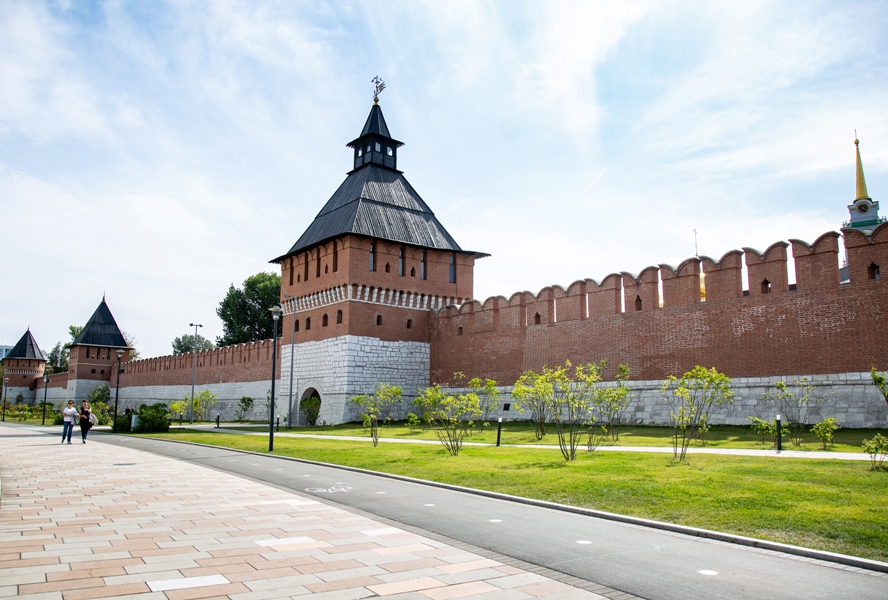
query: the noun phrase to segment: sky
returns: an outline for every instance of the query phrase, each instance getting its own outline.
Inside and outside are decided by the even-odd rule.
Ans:
[[[526,1],[332,2],[262,1],[96,2],[3,0],[0,4],[0,243],[4,249],[4,292],[0,298],[0,344],[13,345],[29,326],[44,352],[67,337],[68,325],[85,323],[104,295],[120,327],[135,337],[143,358],[171,353],[171,341],[199,321],[210,340],[223,333],[215,310],[229,288],[256,272],[278,270],[267,261],[288,251],[352,168],[348,142],[358,136],[372,104],[374,75],[388,84],[379,99],[392,135],[406,144],[399,152],[399,167],[462,248],[492,254],[476,263],[474,292],[477,299],[604,277],[613,272],[639,272],[649,265],[677,264],[697,253],[717,259],[734,248],[758,248],[794,238],[812,242],[823,233],[840,229],[854,198],[855,128],[872,199],[888,201],[888,4],[881,2],[544,2]]]

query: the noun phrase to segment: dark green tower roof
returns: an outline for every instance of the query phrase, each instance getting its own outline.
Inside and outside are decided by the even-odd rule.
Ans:
[[[121,332],[103,297],[102,301],[84,327],[83,331],[76,338],[72,345],[79,345],[100,346],[116,348],[129,348]]]
[[[29,329],[13,347],[3,360],[14,358],[19,359],[28,359],[45,360],[45,358]]]

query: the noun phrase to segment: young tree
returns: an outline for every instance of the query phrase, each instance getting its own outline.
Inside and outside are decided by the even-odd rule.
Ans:
[[[442,444],[451,456],[457,456],[465,438],[474,424],[471,418],[480,416],[481,412],[478,396],[472,392],[466,394],[450,395],[444,392],[438,383],[431,387],[424,389],[414,401],[414,405],[422,408],[426,419]]]
[[[791,442],[793,446],[800,446],[802,433],[807,425],[810,409],[822,402],[823,397],[814,397],[815,388],[812,382],[805,377],[791,380],[789,384],[779,381],[775,383],[776,391],[764,394],[764,398],[775,407],[789,427]]]
[[[490,411],[499,405],[500,391],[496,388],[496,380],[486,379],[483,384],[481,378],[473,378],[469,383],[469,387],[479,398],[480,405],[482,412],[481,418],[478,422],[477,429],[480,433],[484,425],[489,419]]]
[[[174,355],[190,353],[194,350],[199,352],[213,349],[215,347],[213,342],[204,337],[199,334],[196,337],[192,334],[185,334],[173,339],[172,346],[172,351]]]
[[[170,403],[169,408],[169,412],[172,416],[176,416],[180,417],[186,415],[188,408],[188,404],[187,400],[178,400]]]
[[[733,394],[730,388],[730,378],[719,372],[715,368],[707,369],[698,365],[691,371],[687,372],[679,379],[674,376],[669,376],[660,388],[668,405],[673,428],[673,443],[674,457],[684,462],[690,441],[696,438],[698,425],[703,418],[707,423],[714,408],[733,400]]]
[[[46,374],[53,374],[66,372],[68,369],[69,349],[63,345],[61,341],[58,341],[47,356],[47,362],[45,366],[45,370]]]
[[[207,389],[195,395],[193,401],[193,409],[194,419],[197,421],[210,420],[210,416],[212,409],[216,407],[218,403],[216,394]],[[184,400],[187,403],[191,402],[189,397],[186,393]]]
[[[378,446],[378,421],[381,419],[390,424],[394,417],[394,412],[402,401],[402,389],[398,386],[378,382],[373,395],[362,395],[350,398],[349,401],[357,406],[362,416],[362,422],[369,423],[370,431],[374,446]]]
[[[628,383],[630,372],[629,366],[625,364],[619,364],[614,386],[601,388],[601,399],[595,404],[601,408],[602,419],[605,423],[609,434],[614,441],[619,440],[619,433],[625,411],[628,407],[630,400],[631,389]],[[601,361],[602,371],[606,363]]]
[[[238,406],[237,410],[236,417],[238,421],[242,421],[246,415],[250,415],[252,413],[254,406],[254,401],[252,397],[243,396],[238,402]]]
[[[100,402],[107,404],[110,400],[110,392],[109,387],[106,383],[93,389],[88,396],[88,402],[92,405]]]
[[[871,375],[873,383],[879,390],[887,403],[888,401],[888,373],[884,374],[881,373],[876,370],[875,366],[871,366]]]
[[[554,392],[551,381],[531,370],[529,370],[522,374],[513,386],[512,394],[516,409],[523,413],[527,409],[531,414],[531,419],[535,427],[535,438],[541,441],[546,434],[546,426],[551,417],[550,409],[552,396]]]
[[[299,408],[306,414],[306,421],[309,426],[314,426],[317,424],[317,420],[319,416],[321,405],[321,399],[316,395],[312,395],[302,399],[299,404]]]
[[[279,274],[261,272],[247,278],[243,284],[243,288],[237,288],[232,284],[216,311],[223,323],[223,335],[217,338],[216,345],[223,346],[269,339],[273,336],[273,322],[268,311],[280,301],[281,280]]]
[[[601,381],[601,373],[605,366],[605,361],[596,364],[579,365],[571,371],[571,364],[568,359],[563,367],[552,369],[545,368],[542,376],[551,382],[553,390],[549,407],[556,430],[560,449],[565,460],[570,461],[575,459],[577,446],[582,435],[594,420],[593,411],[600,406],[607,397],[606,388],[596,388],[597,384]]]

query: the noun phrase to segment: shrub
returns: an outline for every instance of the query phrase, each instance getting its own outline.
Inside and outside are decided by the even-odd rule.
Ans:
[[[730,386],[730,378],[713,368],[707,369],[698,365],[691,371],[687,372],[679,379],[674,376],[668,377],[660,388],[669,406],[669,412],[673,427],[673,445],[674,457],[684,462],[690,441],[697,437],[697,431],[701,420],[706,423],[714,408],[732,400],[733,396]]]
[[[299,408],[306,414],[306,421],[309,426],[316,426],[321,406],[321,399],[315,395],[305,398],[300,401]]]
[[[870,455],[871,465],[871,470],[875,470],[881,466],[888,452],[888,439],[877,432],[871,440],[864,439],[862,443],[865,452]]]
[[[450,395],[443,391],[440,385],[436,384],[421,392],[420,396],[415,399],[414,404],[423,408],[424,414],[435,434],[447,450],[451,456],[457,456],[464,440],[469,434],[469,430],[474,427],[474,422],[470,419],[481,415],[480,403],[477,395],[473,393],[454,395]]]
[[[108,425],[111,421],[111,417],[109,414],[109,409],[107,403],[100,401],[95,402],[90,402],[92,412],[96,417],[98,425]]]
[[[765,438],[772,430],[771,424],[766,420],[753,416],[747,417],[751,422],[752,431],[757,434],[761,435],[761,443],[765,444]]]
[[[168,432],[170,427],[170,419],[167,405],[164,403],[157,403],[150,405],[144,404],[140,406],[137,413],[138,419],[138,424],[132,431],[139,433],[153,433],[157,432],[162,433]]]
[[[131,415],[118,415],[116,420],[116,424],[114,428],[116,432],[120,433],[124,433],[132,431],[131,424]]]
[[[252,397],[243,396],[238,402],[238,407],[236,411],[236,419],[239,421],[243,421],[245,416],[251,414],[254,408],[254,401]]]
[[[106,405],[110,402],[110,392],[108,384],[104,384],[93,389],[89,394],[87,399],[91,406],[100,402]]]
[[[811,431],[817,436],[821,443],[823,449],[827,449],[827,445],[832,443],[834,432],[840,428],[835,418],[830,417],[825,419],[812,427]]]
[[[789,431],[789,437],[793,446],[800,446],[802,434],[806,425],[811,409],[823,401],[823,397],[814,396],[815,386],[806,377],[791,380],[789,384],[779,381],[775,383],[776,391],[772,393],[765,393],[764,398],[776,407],[779,412],[783,417],[781,421],[787,423]]]
[[[417,427],[421,426],[421,421],[417,415],[411,412],[407,415],[406,419],[406,423],[412,434]]]

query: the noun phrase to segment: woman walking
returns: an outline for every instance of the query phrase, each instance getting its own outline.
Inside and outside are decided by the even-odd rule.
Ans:
[[[67,436],[67,443],[71,445],[71,438],[73,431],[73,427],[75,422],[75,418],[79,417],[78,413],[73,400],[69,400],[66,408],[63,409],[63,427],[62,444],[64,444]]]
[[[88,433],[92,426],[91,413],[91,409],[87,400],[83,400],[79,416],[82,440],[85,445]]]

